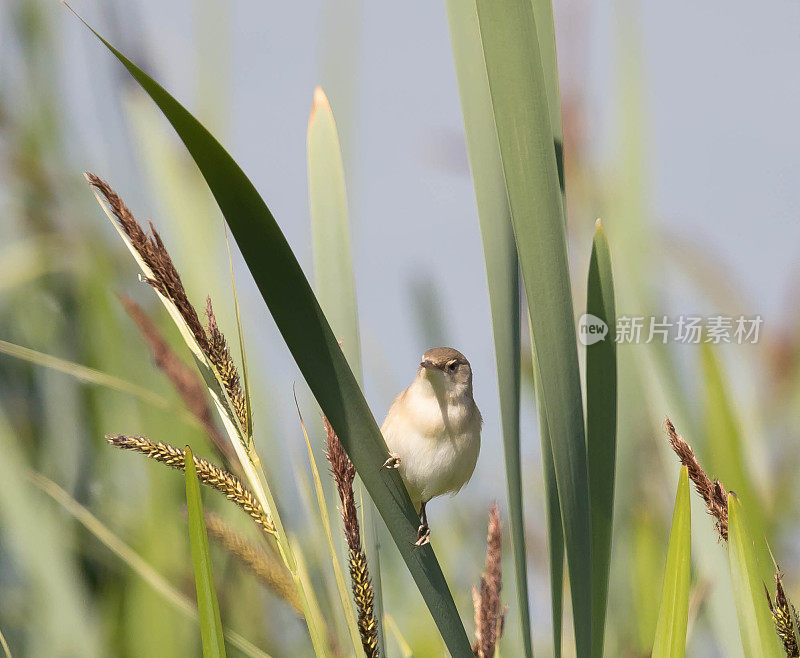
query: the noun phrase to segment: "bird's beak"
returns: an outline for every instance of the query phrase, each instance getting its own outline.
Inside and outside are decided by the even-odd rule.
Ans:
[[[427,360],[423,360],[420,364],[421,369],[422,368],[429,369],[433,369],[436,367],[435,366],[431,361]]]

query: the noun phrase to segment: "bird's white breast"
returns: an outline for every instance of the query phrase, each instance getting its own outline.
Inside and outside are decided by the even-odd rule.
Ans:
[[[399,472],[415,505],[445,493],[455,493],[470,479],[476,464],[480,447],[481,416],[472,398],[444,401],[412,385],[397,397],[381,429],[390,452],[400,458]]]

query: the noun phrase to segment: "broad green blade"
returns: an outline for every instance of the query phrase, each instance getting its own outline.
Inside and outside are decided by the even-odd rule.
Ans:
[[[344,169],[337,127],[328,99],[321,87],[316,87],[308,126],[307,145],[309,188],[316,295],[322,308],[360,385],[363,381],[354,273],[352,263]],[[359,479],[357,488],[363,519],[363,533],[374,593],[374,610],[376,619],[383,619],[383,610],[380,570],[380,557],[374,504],[368,495],[364,497],[363,486]],[[379,634],[379,653],[385,655],[383,630]]]
[[[678,658],[685,655],[688,618],[690,583],[691,549],[691,522],[690,493],[687,467],[683,466],[680,471],[664,576],[660,606],[652,654],[653,658]]]
[[[102,41],[153,99],[183,141],[207,182],[230,228],[254,279],[301,372],[343,444],[383,518],[427,605],[451,653],[456,657],[472,655],[470,644],[438,562],[430,545],[420,548],[413,545],[417,536],[418,518],[396,469],[381,469],[389,453],[377,424],[352,372],[297,260],[264,201],[241,169],[213,136],[182,106],[159,85],[95,32]]]
[[[591,654],[591,603],[592,599],[591,524],[583,408],[564,226],[562,199],[550,120],[547,94],[531,0],[477,0],[478,18],[494,116],[518,254],[532,321],[533,341],[540,374],[542,396],[550,432],[570,577],[576,648],[578,656]]]
[[[481,45],[475,3],[461,0],[445,0],[466,133],[466,141],[482,236],[492,318],[504,452],[511,538],[515,570],[515,580],[524,655],[532,657],[532,647],[527,577],[520,453],[520,307],[518,262],[496,132],[494,128],[491,101]]]
[[[730,571],[741,641],[745,656],[776,658],[782,655],[782,648],[775,632],[773,623],[764,592],[764,582],[763,575],[768,572],[760,568],[752,537],[745,524],[742,504],[736,495],[731,492],[728,497],[728,547]]]
[[[220,613],[215,589],[207,534],[205,524],[201,494],[192,452],[189,446],[186,446],[185,457],[185,472],[186,494],[190,541],[204,658],[226,656]]]
[[[546,512],[550,574],[553,651],[554,658],[560,658],[562,650],[564,572],[564,541],[562,521],[550,435],[540,389],[537,378],[536,388],[537,410],[538,411],[546,504]]]
[[[539,368],[533,344],[531,350],[533,370],[534,392],[536,401],[539,426],[546,507],[548,550],[550,574],[551,604],[553,643],[553,658],[560,658],[562,651],[563,616],[564,562],[564,540],[562,520],[552,449],[552,443],[541,388]],[[528,317],[529,329],[531,324],[530,316]],[[532,329],[529,332],[532,337]]]
[[[563,160],[563,128],[562,124],[560,90],[557,61],[557,53],[553,9],[551,0],[532,0],[543,71],[547,91],[550,122],[557,161],[560,183],[565,201],[565,194]]]
[[[703,461],[708,471],[723,482],[728,489],[736,492],[747,505],[743,512],[753,511],[762,509],[751,480],[747,465],[752,462],[748,459],[746,447],[742,435],[741,423],[730,397],[730,393],[716,349],[708,342],[701,343],[701,361],[704,393],[703,404],[704,437],[705,442],[701,451]],[[765,536],[765,528],[764,517],[759,514],[748,514],[747,523],[755,538]]]
[[[592,530],[592,621],[593,657],[602,658],[605,626],[612,539],[616,453],[617,407],[617,370],[615,332],[616,323],[614,290],[609,245],[602,224],[598,219],[594,237],[587,285],[587,314],[603,321],[608,331],[602,340],[586,346],[586,430]],[[589,317],[580,330],[598,325]],[[584,342],[588,343],[591,336],[587,335]]]
[[[328,100],[322,88],[316,87],[314,94],[312,109],[309,118],[307,138],[308,183],[313,247],[314,279],[317,298],[337,338],[355,376],[360,382],[362,378],[361,353],[354,276],[352,262],[344,169],[336,123]]]

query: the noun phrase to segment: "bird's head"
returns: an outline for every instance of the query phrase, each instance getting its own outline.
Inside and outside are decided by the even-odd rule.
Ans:
[[[417,375],[418,380],[429,383],[437,394],[444,394],[448,399],[452,399],[467,395],[472,398],[472,373],[470,363],[463,354],[453,348],[445,347],[431,348],[423,355]]]

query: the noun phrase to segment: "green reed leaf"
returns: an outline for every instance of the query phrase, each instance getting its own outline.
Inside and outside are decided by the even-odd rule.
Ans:
[[[741,502],[737,496],[731,492],[728,497],[728,546],[729,562],[741,642],[745,656],[753,656],[777,658],[782,655],[781,646],[776,634],[765,594],[763,576],[768,572],[760,567],[752,537],[747,528]]]
[[[592,629],[593,657],[602,658],[611,556],[616,455],[617,409],[617,369],[615,333],[616,321],[614,291],[609,245],[602,225],[599,219],[596,225],[588,277],[587,296],[587,313],[603,321],[608,329],[604,339],[586,346],[586,431],[592,529]]]
[[[222,657],[226,656],[220,613],[213,578],[213,574],[199,482],[191,449],[186,445],[185,454],[185,471],[186,495],[191,549],[203,651],[204,658]]]
[[[691,516],[689,483],[687,467],[683,466],[680,471],[664,576],[660,606],[652,654],[653,658],[679,658],[685,655],[690,587],[691,543]]]

